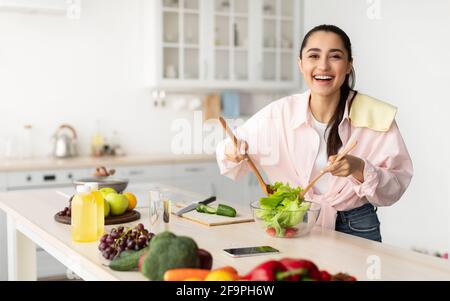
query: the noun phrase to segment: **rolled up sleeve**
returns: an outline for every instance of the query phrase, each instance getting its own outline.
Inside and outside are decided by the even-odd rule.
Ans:
[[[226,176],[234,180],[238,179],[245,175],[247,171],[246,165],[244,161],[237,163],[231,161],[227,159],[225,153],[225,149],[227,145],[232,143],[231,139],[227,139],[222,141],[217,145],[216,152],[216,157],[221,175]]]
[[[413,175],[413,167],[411,159],[395,122],[389,132],[384,134],[385,136],[373,145],[373,149],[378,150],[373,152],[372,158],[361,158],[365,161],[364,174],[364,183],[360,182],[352,176],[350,178],[353,185],[353,189],[360,198],[366,198],[371,203],[376,206],[390,206],[397,202],[402,196],[408,187]]]

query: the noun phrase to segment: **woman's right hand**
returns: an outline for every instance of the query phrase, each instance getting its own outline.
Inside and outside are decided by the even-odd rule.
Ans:
[[[237,147],[231,142],[232,143],[227,143],[225,149],[225,155],[227,159],[227,160],[231,161],[235,163],[240,163],[243,159],[244,161],[246,154],[247,156],[248,148],[248,144],[246,141],[242,140],[237,140]]]

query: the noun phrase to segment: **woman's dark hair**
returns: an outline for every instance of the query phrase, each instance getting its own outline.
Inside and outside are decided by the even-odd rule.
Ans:
[[[355,72],[352,67],[352,72],[346,76],[345,80],[340,89],[340,99],[335,112],[328,124],[327,129],[329,132],[329,137],[327,143],[327,152],[328,156],[336,155],[342,145],[342,142],[340,138],[338,129],[343,117],[347,99],[351,90],[354,88],[355,80]],[[305,36],[301,45],[300,54],[300,59],[302,59],[302,53],[311,35],[316,32],[321,32],[321,31],[334,33],[340,37],[348,54],[348,59],[351,63],[353,60],[352,53],[351,42],[347,34],[343,30],[336,26],[332,25],[319,25],[310,30]]]

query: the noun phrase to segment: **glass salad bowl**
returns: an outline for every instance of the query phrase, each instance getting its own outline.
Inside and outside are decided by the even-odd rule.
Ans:
[[[290,204],[289,206],[278,206],[274,208],[262,205],[260,201],[256,201],[250,204],[252,210],[253,216],[257,224],[261,226],[269,236],[288,238],[299,237],[308,234],[317,221],[320,211],[320,204],[304,201],[294,205]]]

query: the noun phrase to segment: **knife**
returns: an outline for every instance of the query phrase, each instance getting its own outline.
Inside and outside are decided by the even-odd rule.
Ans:
[[[185,213],[189,212],[196,209],[200,204],[205,205],[207,205],[215,201],[217,197],[213,196],[201,202],[199,202],[193,203],[189,205],[175,213],[177,216],[181,216]]]

